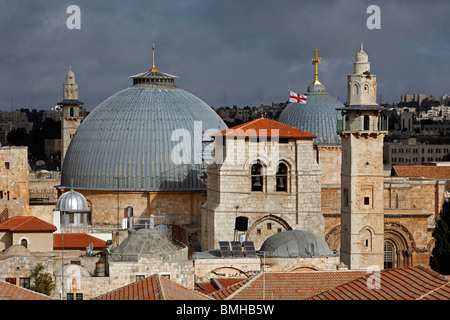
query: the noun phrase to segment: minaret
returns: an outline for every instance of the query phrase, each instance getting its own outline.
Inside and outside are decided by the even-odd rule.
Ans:
[[[70,67],[66,77],[66,81],[63,87],[63,100],[57,104],[60,106],[61,132],[61,165],[63,165],[64,158],[71,140],[84,118],[83,110],[81,106],[84,103],[78,100],[78,85],[76,82],[74,73]]]
[[[376,105],[376,89],[377,91],[376,75],[370,74],[370,64],[367,53],[363,49],[363,45],[361,42],[360,47],[360,51],[356,55],[356,60],[354,63],[354,74],[348,75],[347,98],[347,105]]]
[[[361,43],[360,51],[356,55],[356,60],[354,64],[354,74],[348,76],[348,99],[345,107],[341,109],[343,119],[338,123],[337,133],[341,136],[342,156],[341,179],[341,245],[340,254],[341,260],[351,269],[364,269],[369,267],[382,269],[384,264],[384,207],[383,192],[384,188],[383,167],[383,139],[387,132],[387,118],[384,114],[382,108],[376,104],[376,76],[370,73],[370,63]]]

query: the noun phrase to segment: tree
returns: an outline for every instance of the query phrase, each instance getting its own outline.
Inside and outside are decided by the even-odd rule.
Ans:
[[[30,277],[31,282],[32,286],[31,285],[31,290],[50,296],[55,288],[55,284],[52,276],[50,273],[44,272],[45,267],[41,264],[38,264],[32,271]]]
[[[450,275],[450,208],[450,202],[446,201],[443,205],[440,215],[439,219],[436,219],[436,225],[434,230],[432,234],[435,240],[435,246],[433,250],[430,259],[430,267],[435,271],[444,275]]]

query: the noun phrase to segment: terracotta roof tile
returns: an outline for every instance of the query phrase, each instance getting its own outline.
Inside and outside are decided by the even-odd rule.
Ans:
[[[267,137],[276,136],[280,138],[309,139],[317,138],[317,136],[313,134],[288,125],[269,119],[263,118],[259,118],[222,131],[211,135],[212,137],[220,135],[230,137]]]
[[[102,250],[106,248],[106,243],[105,241],[90,235],[83,233],[64,233],[63,238],[64,236],[64,249],[73,250],[85,250],[92,242],[94,250]],[[53,250],[62,250],[62,234],[58,233],[53,235]]]
[[[53,232],[57,230],[55,226],[40,219],[32,216],[18,216],[16,217],[12,217],[0,223],[0,231],[19,232]]]
[[[104,294],[94,299],[95,300],[212,300],[207,296],[189,289],[178,284],[171,280],[157,274],[154,275]]]
[[[270,299],[274,300],[278,299],[285,300],[304,300],[321,292],[334,288],[364,275],[366,271],[306,271],[304,272],[270,272],[260,273],[248,281],[244,283],[233,292],[228,295],[225,299],[232,300],[255,300]],[[222,298],[218,295],[223,293],[223,291],[212,294],[215,299]]]
[[[55,300],[55,299],[43,294],[11,284],[0,280],[0,300]]]
[[[394,169],[396,176],[403,177],[421,177],[433,179],[450,179],[450,166],[432,166],[419,165],[415,166],[394,166]]]
[[[437,297],[441,299],[450,299],[450,292],[449,281],[441,275],[423,266],[383,270],[379,274],[379,282],[373,284],[374,286],[370,288],[367,282],[370,276],[377,274],[368,274],[343,284],[337,287],[312,296],[309,300],[405,300],[428,299],[433,299]]]
[[[217,291],[220,291],[229,287],[235,284],[244,280],[246,279],[238,278],[215,278],[214,280],[212,279],[208,282],[196,283],[196,287],[195,290],[201,293],[208,295]],[[216,281],[218,285],[215,283]]]

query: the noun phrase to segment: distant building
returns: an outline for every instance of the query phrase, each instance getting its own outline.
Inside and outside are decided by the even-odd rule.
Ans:
[[[400,138],[391,142],[385,142],[383,146],[383,161],[386,167],[388,168],[393,165],[419,165],[426,162],[441,161],[445,155],[450,153],[450,144],[418,144],[416,137],[406,137],[404,138]]]
[[[428,97],[427,95],[423,94],[407,94],[401,96],[401,102],[403,103],[416,102],[420,105],[424,99]]]

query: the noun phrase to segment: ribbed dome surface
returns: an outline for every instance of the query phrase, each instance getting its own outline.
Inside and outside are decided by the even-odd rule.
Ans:
[[[137,191],[155,191],[196,190],[205,188],[203,181],[199,178],[202,161],[195,161],[196,156],[201,160],[201,152],[194,148],[194,137],[196,145],[202,147],[201,140],[204,131],[213,129],[222,130],[228,128],[213,109],[204,102],[190,93],[171,84],[154,84],[137,82],[163,81],[165,75],[171,82],[176,77],[161,73],[146,73],[133,77],[135,84],[115,94],[96,107],[86,118],[79,127],[70,144],[63,165],[61,186],[70,186],[76,189]],[[186,147],[183,151],[190,156],[190,162],[178,164],[172,158],[172,152],[177,145],[181,149],[181,144]],[[174,142],[171,135],[178,129],[184,130],[189,136],[174,136]],[[198,129],[196,137],[194,134],[194,124]]]
[[[329,248],[325,240],[312,233],[301,230],[291,230],[278,233],[267,238],[260,248],[259,253],[263,254],[264,253],[269,256],[284,257],[304,257],[327,256],[335,255]]]
[[[318,137],[313,140],[314,145],[340,145],[340,138],[336,133],[338,119],[342,119],[340,112],[335,108],[344,108],[343,104],[327,93],[324,86],[320,85],[312,85],[308,88],[306,104],[290,103],[279,116],[278,121],[283,123],[300,129],[314,134]]]
[[[55,210],[63,212],[72,213],[79,213],[90,212],[86,199],[83,195],[73,190],[70,190],[59,197],[55,206]]]

